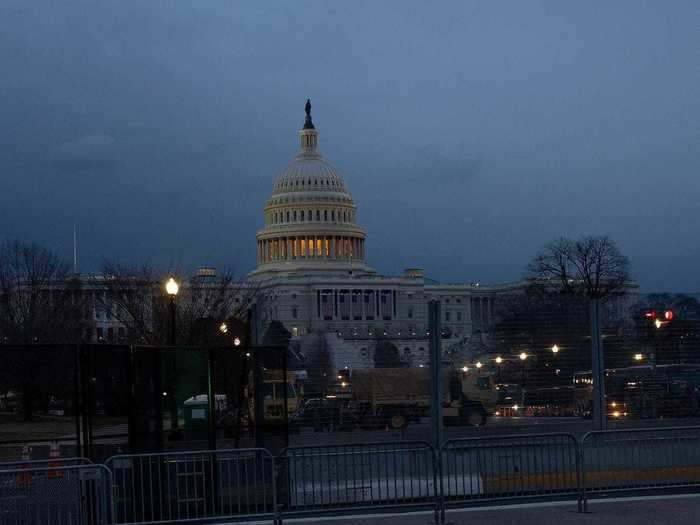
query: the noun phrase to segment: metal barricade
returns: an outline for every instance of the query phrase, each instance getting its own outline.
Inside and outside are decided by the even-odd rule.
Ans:
[[[556,434],[520,435],[498,437],[457,439],[446,441],[440,449],[441,487],[442,507],[449,504],[480,503],[486,501],[561,497],[568,495],[577,496],[579,491],[580,470],[578,441],[572,434],[560,433]]]
[[[37,460],[20,460],[5,462],[0,462],[0,471],[6,470],[40,468],[49,467],[59,467],[81,465],[88,465],[93,463],[89,459],[81,457],[68,457],[64,458],[41,459]]]
[[[111,523],[111,500],[112,478],[111,473],[105,466],[89,464],[61,467],[52,467],[6,470],[0,471],[0,525],[106,525]]]
[[[276,505],[276,492],[274,472],[274,458],[266,449],[229,449],[112,456],[105,462],[114,473],[115,524],[165,522],[177,522],[181,520],[195,520],[199,523],[223,518],[274,517]]]
[[[278,458],[278,479],[279,499],[282,514],[288,517],[348,509],[360,510],[393,507],[420,507],[434,506],[437,500],[437,473],[434,449],[427,442],[410,442],[291,447],[284,449]]]
[[[581,440],[582,462],[583,473],[581,498],[585,507],[587,500],[591,495],[614,492],[677,488],[700,486],[700,427],[674,427],[668,428],[597,431],[587,433]]]

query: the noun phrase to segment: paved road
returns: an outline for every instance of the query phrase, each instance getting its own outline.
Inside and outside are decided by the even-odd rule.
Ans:
[[[593,420],[570,417],[518,417],[514,418],[492,417],[484,427],[445,427],[445,439],[473,437],[486,437],[503,435],[564,432],[573,434],[579,437],[593,429]],[[293,446],[312,445],[325,445],[393,441],[423,440],[430,441],[431,431],[428,421],[409,425],[407,429],[399,431],[370,431],[360,430],[341,432],[315,432],[309,428],[303,428],[300,432],[289,435],[289,444]],[[677,426],[700,426],[700,420],[696,418],[686,418],[669,420],[636,419],[623,421],[610,422],[609,428],[614,429]]]
[[[576,512],[576,504],[556,504],[523,505],[486,509],[472,509],[464,511],[452,511],[447,514],[447,522],[456,525],[472,525],[476,524],[503,525],[689,525],[697,525],[700,521],[700,497],[673,497],[595,501],[590,503],[590,512],[581,514]],[[330,525],[427,525],[433,523],[433,514],[424,512],[398,515],[348,516],[341,518],[308,518],[296,520],[285,520],[285,523],[322,523]]]

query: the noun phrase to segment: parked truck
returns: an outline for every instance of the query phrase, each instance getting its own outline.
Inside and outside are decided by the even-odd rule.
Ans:
[[[332,402],[332,409],[326,417],[331,419],[333,425],[339,427],[384,428],[400,429],[429,415],[431,385],[430,368],[368,368],[339,373],[340,382],[328,397]],[[475,368],[467,371],[444,369],[442,401],[444,424],[467,424],[475,426],[484,425],[495,410],[497,396],[491,372]]]
[[[286,408],[288,416],[292,416],[298,411],[300,396],[296,384],[296,376],[294,372],[288,371],[284,380],[285,376],[282,370],[266,370],[262,370],[262,394],[264,418],[267,423],[281,423],[285,421],[284,413]],[[254,378],[251,372],[248,386],[246,390],[246,396],[248,403],[249,419],[251,423],[255,423],[255,409]]]

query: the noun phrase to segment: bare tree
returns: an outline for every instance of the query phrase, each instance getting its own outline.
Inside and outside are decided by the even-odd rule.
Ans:
[[[401,360],[398,349],[387,337],[378,337],[375,342],[374,355],[374,364],[375,368],[399,368],[404,366],[404,364]]]
[[[6,241],[0,245],[0,342],[10,345],[2,349],[0,372],[0,392],[15,391],[21,393],[23,418],[30,421],[37,409],[46,410],[51,399],[64,399],[68,391],[72,388],[73,358],[72,350],[55,344],[75,343],[82,339],[89,326],[80,280],[68,274],[66,264],[56,255],[36,244],[17,241]],[[26,347],[37,343],[51,343],[51,346]]]
[[[562,291],[584,296],[591,299],[599,299],[623,290],[630,283],[629,260],[619,250],[615,242],[606,236],[585,236],[578,240],[574,240],[562,237],[547,244],[528,266],[529,278],[558,285]]]
[[[305,363],[309,379],[309,385],[306,391],[311,395],[317,395],[321,396],[326,394],[330,386],[334,381],[333,358],[327,341],[326,336],[323,332],[315,332],[307,339],[303,352],[306,358]]]
[[[535,258],[529,266],[530,277],[545,290],[549,291],[550,287],[565,294],[577,296],[589,302],[590,313],[591,368],[594,387],[593,408],[596,429],[603,431],[606,427],[605,383],[605,373],[601,323],[601,303],[611,297],[618,298],[623,295],[630,283],[629,259],[621,253],[614,242],[606,236],[587,236],[577,240],[560,238],[547,245]]]
[[[163,284],[168,274],[155,270],[150,264],[136,265],[121,265],[105,261],[102,274],[92,280],[96,290],[96,300],[98,308],[110,312],[126,329],[129,342],[155,345],[165,343],[169,320],[168,303]],[[181,285],[177,300],[177,343],[192,345],[218,342],[216,329],[221,322],[230,318],[245,319],[247,309],[258,297],[260,288],[257,284],[236,279],[232,271],[216,274],[197,274],[188,278],[175,278]]]
[[[3,242],[0,246],[0,341],[8,343],[73,343],[81,339],[87,328],[85,317],[85,304],[79,279],[69,276],[66,263],[59,257],[45,248],[34,243],[27,243],[15,240]]]

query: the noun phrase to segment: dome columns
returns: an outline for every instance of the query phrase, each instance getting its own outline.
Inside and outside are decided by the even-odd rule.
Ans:
[[[297,236],[285,236],[258,240],[258,265],[276,262],[307,260],[313,259],[336,260],[343,261],[364,260],[364,238],[341,235],[299,235]]]

